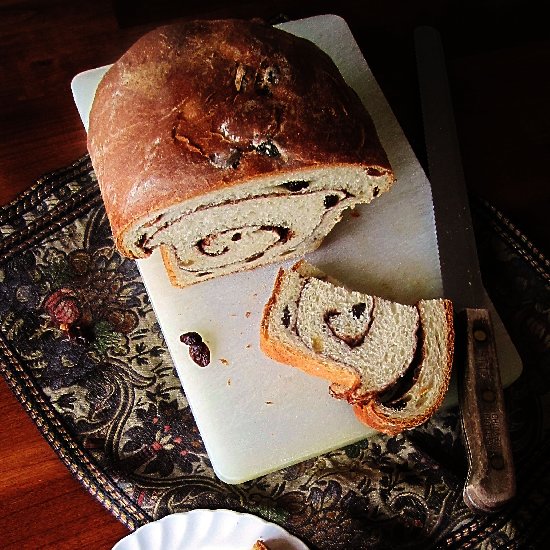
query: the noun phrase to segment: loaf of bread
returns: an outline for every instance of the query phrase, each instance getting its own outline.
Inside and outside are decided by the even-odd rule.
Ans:
[[[366,424],[382,432],[393,434],[415,427],[429,418],[440,405],[447,391],[452,367],[454,343],[452,303],[447,300],[421,300],[414,306],[400,304],[345,288],[302,259],[289,270],[280,269],[271,298],[265,307],[261,327],[260,345],[263,352],[274,359],[330,381],[332,394],[351,403],[358,418]]]
[[[311,42],[261,23],[242,20],[202,20],[164,26],[141,37],[108,71],[98,86],[90,113],[88,147],[118,250],[130,258],[144,258],[159,246],[173,284],[182,286],[289,257],[298,257],[315,248],[340,219],[344,210],[386,192],[395,179],[370,117],[358,96],[346,83],[330,57]]]

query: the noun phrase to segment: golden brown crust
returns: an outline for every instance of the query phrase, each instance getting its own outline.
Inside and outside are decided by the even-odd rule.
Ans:
[[[177,275],[177,267],[173,265],[169,248],[165,245],[161,245],[160,248],[161,255],[166,273],[167,273],[171,285],[176,287],[181,286],[179,283],[179,279]]]
[[[371,120],[356,94],[346,85],[329,57],[311,42],[259,23],[241,20],[203,21],[185,22],[159,28],[142,37],[109,70],[98,87],[90,115],[88,146],[117,246],[124,254],[131,255],[122,242],[127,229],[152,212],[213,191],[227,188],[259,176],[286,170],[291,171],[318,166],[355,164],[381,174],[391,174],[391,169]],[[135,254],[146,256],[149,251],[136,249]]]
[[[325,379],[351,392],[359,385],[360,381],[359,377],[351,372],[335,366],[320,359],[315,359],[289,346],[288,347],[280,342],[273,342],[262,332],[260,338],[260,349],[267,355],[276,361],[287,364],[290,364],[308,374]]]

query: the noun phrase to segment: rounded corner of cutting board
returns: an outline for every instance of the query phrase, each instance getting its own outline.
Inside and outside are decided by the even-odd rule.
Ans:
[[[212,455],[209,454],[210,461],[212,465],[212,468],[217,478],[224,483],[231,485],[239,485],[258,478],[278,470],[285,467],[279,465],[256,471],[249,469],[236,468],[224,461],[219,462],[212,458]]]

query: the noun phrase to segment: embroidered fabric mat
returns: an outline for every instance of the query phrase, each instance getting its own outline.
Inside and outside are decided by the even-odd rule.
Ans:
[[[0,211],[0,368],[9,385],[64,463],[82,484],[130,530],[170,513],[199,508],[226,508],[253,513],[284,527],[314,549],[465,548],[538,548],[550,534],[550,470],[547,465],[550,454],[549,264],[517,229],[486,203],[474,199],[473,212],[483,274],[488,291],[522,357],[525,371],[506,393],[517,474],[518,498],[498,515],[475,517],[463,504],[461,494],[466,468],[457,409],[438,414],[423,427],[395,437],[379,436],[238,486],[226,485],[215,477],[134,262],[121,257],[114,249],[94,174],[87,155],[71,166],[40,179],[34,187]],[[81,328],[69,336],[65,329],[76,321]]]

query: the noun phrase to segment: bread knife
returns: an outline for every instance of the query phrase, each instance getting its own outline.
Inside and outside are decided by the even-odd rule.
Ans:
[[[493,328],[487,305],[487,298],[481,277],[456,128],[441,36],[435,28],[422,26],[415,30],[416,59],[426,146],[443,283],[444,296],[451,299],[457,312],[455,356],[463,437],[468,457],[468,472],[463,492],[464,502],[472,511],[484,513],[498,511],[515,496],[515,474]]]

